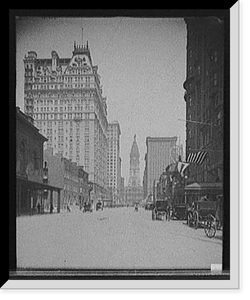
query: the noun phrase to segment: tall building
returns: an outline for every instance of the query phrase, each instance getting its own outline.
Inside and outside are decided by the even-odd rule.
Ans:
[[[107,108],[106,99],[102,94],[102,88],[100,82],[100,75],[97,73],[98,67],[93,65],[88,42],[85,46],[74,43],[74,48],[71,58],[60,58],[56,51],[51,51],[51,58],[38,58],[36,52],[30,51],[24,59],[25,76],[24,91],[24,96],[25,112],[34,118],[34,123],[41,133],[47,137],[48,141],[46,147],[52,147],[55,153],[60,152],[66,158],[71,160],[79,165],[84,166],[84,170],[89,174],[89,179],[93,184],[93,190],[92,194],[94,199],[101,198],[105,198],[107,185],[106,181],[107,175]]]
[[[111,196],[113,204],[115,204],[119,202],[120,187],[121,170],[120,147],[120,138],[121,132],[119,124],[117,121],[112,121],[114,122],[108,123],[107,139],[108,141],[108,146],[107,169],[107,186],[109,191],[109,195]]]
[[[174,137],[147,137],[146,140],[147,151],[145,157],[145,165],[143,181],[143,186],[144,198],[153,196],[153,187],[156,182],[159,178],[162,173],[166,168],[167,166],[176,161],[178,155],[177,151],[178,147],[176,146],[177,138],[176,136]]]
[[[129,178],[128,185],[126,188],[126,202],[129,204],[133,204],[137,202],[141,202],[143,199],[143,187],[141,186],[140,173],[140,155],[139,150],[136,139],[136,135],[134,135],[134,138],[130,154],[130,167],[129,174],[130,172]]]
[[[187,54],[186,79],[184,83],[186,107],[186,156],[201,150],[207,152],[205,159],[201,165],[194,164],[190,164],[187,170],[189,182],[197,182],[201,183],[210,182],[222,182],[223,178],[223,123],[224,85],[224,27],[223,20],[213,17],[206,18],[185,18],[187,29]]]

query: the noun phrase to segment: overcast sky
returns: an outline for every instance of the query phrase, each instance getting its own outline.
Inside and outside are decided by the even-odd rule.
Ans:
[[[183,18],[139,18],[123,17],[101,18],[34,18],[26,17],[17,19],[16,43],[17,85],[17,98],[16,103],[23,111],[24,103],[23,97],[24,77],[24,69],[23,60],[28,51],[35,50],[39,58],[50,58],[52,50],[56,50],[60,58],[71,58],[72,54],[74,41],[80,44],[88,40],[93,64],[98,66],[98,72],[101,77],[101,84],[103,88],[103,96],[107,97],[108,115],[108,122],[116,120],[120,123],[121,131],[121,144],[122,174],[125,178],[125,185],[128,181],[129,171],[129,157],[134,135],[136,133],[140,154],[141,181],[143,176],[144,166],[144,158],[146,151],[146,137],[164,136],[169,137],[176,136],[180,137],[181,143],[185,145],[185,122],[177,120],[185,118],[184,83],[186,75],[186,27]]]

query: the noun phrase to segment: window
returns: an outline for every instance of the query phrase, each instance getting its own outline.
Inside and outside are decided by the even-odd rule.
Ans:
[[[214,73],[213,78],[213,85],[216,86],[218,82],[218,78],[217,73]]]
[[[21,173],[24,173],[26,171],[27,163],[27,150],[25,141],[22,141],[20,145],[20,169]]]

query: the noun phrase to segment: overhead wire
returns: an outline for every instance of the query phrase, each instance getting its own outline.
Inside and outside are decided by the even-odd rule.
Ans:
[[[99,66],[101,64],[105,56],[106,52],[107,52],[109,47],[110,47],[111,42],[112,42],[119,27],[122,21],[122,17],[119,22],[118,22],[114,32],[104,52],[99,62]]]

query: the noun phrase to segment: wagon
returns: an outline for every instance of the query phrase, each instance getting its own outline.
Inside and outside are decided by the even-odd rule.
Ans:
[[[96,207],[96,211],[101,210],[103,210],[103,207],[102,202],[98,201],[100,202],[97,202]]]
[[[218,195],[216,198],[216,207],[215,212],[208,215],[205,224],[204,229],[207,236],[207,237],[211,238],[215,236],[217,230],[222,230],[223,226],[223,197],[222,195]]]
[[[209,215],[215,215],[216,207],[216,203],[215,201],[211,201],[199,200],[200,201],[193,202],[191,207],[188,212],[187,221],[187,222],[190,227],[194,227],[196,229],[201,226],[204,226],[206,223],[207,219]]]
[[[172,217],[173,219],[182,220],[186,220],[187,216],[187,211],[186,204],[175,204],[174,206],[173,204],[172,213]]]
[[[88,212],[86,211],[92,212],[92,206],[90,202],[86,202],[88,203],[84,203],[83,212]]]
[[[168,212],[168,202],[164,200],[157,200],[154,205],[154,207],[152,211],[152,220],[167,220]]]

